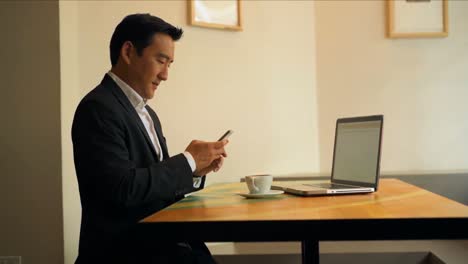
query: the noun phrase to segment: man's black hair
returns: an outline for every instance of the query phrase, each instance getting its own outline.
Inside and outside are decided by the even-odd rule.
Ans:
[[[116,65],[120,54],[121,47],[126,41],[130,41],[136,48],[137,54],[141,56],[143,49],[150,45],[152,42],[153,36],[157,33],[163,33],[168,35],[175,41],[179,40],[182,36],[183,30],[172,25],[157,17],[147,14],[133,14],[125,17],[116,27],[112,36],[110,44],[110,57],[112,66]]]

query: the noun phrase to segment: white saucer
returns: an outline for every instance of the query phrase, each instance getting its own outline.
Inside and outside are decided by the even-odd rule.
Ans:
[[[265,193],[258,194],[244,193],[237,193],[237,194],[246,198],[264,198],[279,195],[284,193],[284,191],[280,190],[270,190],[269,192]]]

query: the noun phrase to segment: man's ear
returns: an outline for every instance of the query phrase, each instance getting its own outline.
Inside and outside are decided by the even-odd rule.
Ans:
[[[123,43],[123,44],[120,51],[120,56],[125,64],[130,64],[133,50],[134,48],[133,44],[129,41],[127,41]]]

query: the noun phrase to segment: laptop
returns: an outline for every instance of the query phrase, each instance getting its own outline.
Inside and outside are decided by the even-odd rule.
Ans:
[[[337,120],[336,125],[331,180],[327,183],[315,183],[293,184],[285,182],[281,183],[275,183],[271,189],[282,190],[288,193],[303,196],[313,196],[364,193],[369,193],[377,191],[380,169],[381,144],[382,140],[383,120],[383,115],[343,118]]]

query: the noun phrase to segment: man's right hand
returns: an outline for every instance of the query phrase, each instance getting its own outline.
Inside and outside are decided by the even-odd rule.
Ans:
[[[224,147],[228,142],[228,140],[219,141],[215,142],[208,142],[193,140],[185,150],[190,153],[194,159],[196,164],[196,169],[194,174],[200,176],[204,175],[198,175],[202,172],[206,170],[205,169],[211,165],[213,161],[222,157],[227,157]]]

